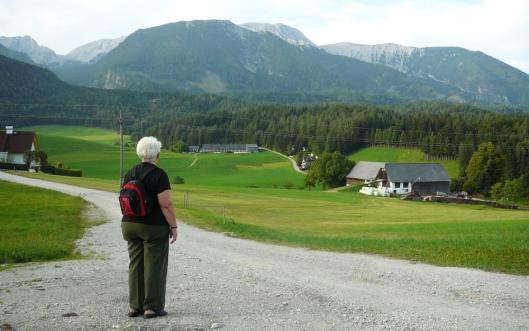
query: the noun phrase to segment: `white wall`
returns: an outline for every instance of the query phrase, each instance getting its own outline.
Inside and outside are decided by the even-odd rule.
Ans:
[[[9,153],[8,152],[7,163],[16,164],[25,164],[23,154],[19,154]]]
[[[411,184],[412,183],[406,182],[408,186],[406,187],[404,187],[404,182],[400,182],[399,184],[400,184],[398,188],[396,187],[396,183],[392,182],[389,182],[389,186],[388,189],[390,193],[399,194],[403,194],[407,193],[411,191]]]

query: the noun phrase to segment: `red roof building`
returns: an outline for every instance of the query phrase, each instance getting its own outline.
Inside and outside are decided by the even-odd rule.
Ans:
[[[24,159],[24,152],[28,150],[34,151],[38,149],[38,145],[35,133],[30,131],[15,131],[12,127],[8,126],[5,131],[0,131],[0,163],[17,164],[25,164]]]

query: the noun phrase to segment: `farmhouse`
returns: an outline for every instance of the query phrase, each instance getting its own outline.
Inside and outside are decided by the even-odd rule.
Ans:
[[[449,193],[450,184],[450,180],[445,170],[441,164],[435,163],[386,163],[384,167],[380,169],[376,177],[376,181],[379,189],[384,189],[390,193],[399,195],[411,192],[416,192],[422,195],[434,195],[438,192]]]
[[[13,126],[6,126],[6,131],[0,131],[0,163],[4,167],[18,166],[25,165],[24,156],[24,152],[28,150],[35,151],[38,147],[36,136],[35,132],[25,131],[14,131]]]
[[[199,152],[206,153],[223,153],[227,152],[238,153],[251,153],[258,152],[258,146],[255,144],[203,144]]]
[[[380,170],[385,167],[385,163],[379,162],[371,162],[361,161],[357,163],[346,177],[346,185],[348,186],[362,184],[366,184],[374,180],[377,176]]]

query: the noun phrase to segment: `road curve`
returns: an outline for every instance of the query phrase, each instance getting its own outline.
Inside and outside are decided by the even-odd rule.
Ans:
[[[0,179],[57,190],[69,194],[82,196],[105,212],[110,222],[90,229],[78,245],[81,251],[92,253],[92,257],[82,260],[54,262],[25,266],[0,272],[0,324],[7,323],[17,330],[151,330],[206,330],[216,326],[223,330],[380,330],[384,329],[399,330],[529,330],[529,277],[500,274],[461,268],[445,268],[369,255],[326,252],[277,246],[238,239],[181,224],[178,242],[171,246],[167,291],[167,317],[149,320],[127,318],[127,249],[120,233],[117,194],[19,177],[0,172]]]
[[[281,153],[274,150],[263,147],[259,147],[259,149],[262,149],[276,154],[284,158],[288,159],[291,163],[293,167],[294,170],[299,173],[306,175],[307,173],[299,168],[299,167],[295,160],[291,158],[286,155]]]

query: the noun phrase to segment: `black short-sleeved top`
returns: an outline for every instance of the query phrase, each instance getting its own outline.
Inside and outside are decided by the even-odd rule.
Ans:
[[[152,164],[147,162],[143,162],[129,170],[124,177],[124,183],[127,183],[133,177],[136,167],[138,167],[138,174],[142,173],[150,167],[154,167],[142,181],[146,191],[153,199],[153,209],[151,213],[145,217],[131,218],[123,216],[122,221],[125,222],[134,222],[149,225],[159,225],[168,226],[159,204],[157,195],[162,192],[170,189],[170,185],[168,177],[165,171]]]

